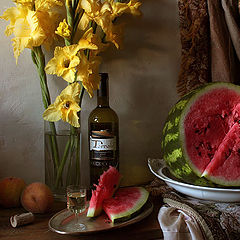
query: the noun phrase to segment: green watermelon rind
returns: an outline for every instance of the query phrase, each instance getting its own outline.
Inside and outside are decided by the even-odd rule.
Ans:
[[[194,166],[190,160],[186,151],[185,139],[184,130],[184,121],[192,105],[200,97],[205,94],[215,89],[224,87],[235,91],[240,93],[240,87],[230,83],[222,83],[210,83],[202,86],[187,94],[174,106],[170,112],[165,124],[163,131],[162,148],[163,153],[163,157],[166,163],[169,167],[171,174],[180,179],[188,183],[203,186],[210,186],[214,187],[218,185],[222,185],[229,186],[234,183],[231,182],[226,183],[218,178],[213,177],[206,173],[203,177],[201,172]]]
[[[140,191],[141,195],[138,201],[136,201],[135,205],[128,210],[117,214],[108,214],[108,215],[113,223],[117,220],[120,219],[127,219],[131,217],[134,213],[140,210],[147,201],[149,196],[149,193],[145,188],[141,187],[136,187],[133,189],[138,189]]]
[[[206,173],[204,173],[204,177],[205,177],[211,181],[213,182],[217,182],[220,185],[227,186],[225,187],[230,186],[228,187],[232,186],[230,187],[236,186],[234,187],[240,186],[240,182],[239,180],[237,181],[229,181],[229,179],[226,183],[226,179],[222,178],[222,180],[219,176],[217,177],[212,176]]]
[[[89,206],[87,213],[87,217],[95,217],[101,214],[102,210],[102,207],[97,209],[93,208],[90,208]]]
[[[191,168],[184,156],[183,149],[183,144],[180,135],[181,131],[179,131],[180,127],[180,123],[182,116],[183,109],[185,108],[191,98],[200,89],[196,89],[198,90],[193,91],[181,98],[170,111],[163,130],[163,136],[162,145],[163,157],[166,163],[169,167],[170,172],[176,177],[185,181],[189,183],[193,183],[197,185],[203,185],[207,186],[208,182],[204,179],[200,179],[199,177]],[[171,121],[174,120],[174,122]]]

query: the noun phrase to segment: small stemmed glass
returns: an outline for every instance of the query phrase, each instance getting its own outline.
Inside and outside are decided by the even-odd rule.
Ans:
[[[82,231],[86,229],[86,226],[82,223],[81,223],[78,215],[86,210],[86,188],[83,187],[79,185],[71,185],[67,187],[67,209],[71,211],[72,212],[74,212],[75,216],[74,222],[72,226],[73,226],[72,232],[73,231]]]

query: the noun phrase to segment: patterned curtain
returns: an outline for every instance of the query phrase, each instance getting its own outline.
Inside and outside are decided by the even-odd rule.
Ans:
[[[219,81],[224,82],[231,82],[236,84],[240,84],[240,22],[239,5],[240,1],[234,0],[179,0],[178,4],[179,8],[179,17],[180,21],[179,25],[180,29],[180,35],[182,48],[181,57],[181,66],[177,86],[177,90],[180,96],[181,96],[201,85],[210,82],[215,82]]]

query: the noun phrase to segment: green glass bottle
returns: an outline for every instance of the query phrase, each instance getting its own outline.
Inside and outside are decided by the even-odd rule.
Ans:
[[[90,114],[88,120],[88,127],[89,149],[90,171],[90,187],[92,188],[94,183],[96,185],[101,174],[109,168],[109,166],[113,166],[119,169],[119,122],[118,117],[114,110],[110,108],[109,103],[108,73],[101,73],[101,78],[99,90],[97,92],[97,106]]]

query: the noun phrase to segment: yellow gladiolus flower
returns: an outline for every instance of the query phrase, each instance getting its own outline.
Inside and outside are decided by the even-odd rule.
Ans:
[[[93,28],[89,28],[83,35],[81,39],[79,40],[78,45],[82,46],[81,47],[81,49],[86,49],[97,50],[98,48],[98,46],[97,45],[93,43],[95,37],[94,36],[93,32]]]
[[[17,4],[20,4],[24,6],[29,8],[29,9],[33,10],[34,0],[15,0],[13,1]]]
[[[14,54],[17,63],[17,61],[20,54],[24,49],[25,48],[31,48],[39,46],[45,41],[46,37],[45,33],[41,27],[36,12],[32,11],[28,8],[25,8],[19,5],[16,6],[18,7],[13,7],[6,10],[1,18],[5,20],[10,20],[10,24],[7,27],[5,33],[8,36],[12,34],[16,37],[12,39],[13,43]]]
[[[24,6],[31,7],[31,10],[33,10],[32,8],[34,5],[35,9],[36,10],[48,10],[58,6],[63,6],[63,4],[61,0],[15,0],[13,1],[17,4],[20,4]]]
[[[82,9],[84,10],[84,13],[80,21],[79,25],[80,29],[85,30],[87,27],[89,23],[89,21],[93,20],[93,21],[97,22],[97,18],[101,17],[101,15],[105,12],[101,11],[103,5],[100,0],[81,0],[80,4]],[[106,9],[103,11],[107,11],[107,8],[103,8]]]
[[[125,3],[116,2],[113,0],[108,0],[109,5],[110,4],[111,20],[113,20],[118,16],[119,16],[125,12],[127,12],[129,8],[127,4]]]
[[[54,52],[54,56],[47,64],[45,68],[46,73],[49,74],[55,74],[58,76],[60,76],[65,80],[70,83],[74,82],[76,70],[76,66],[80,63],[80,60],[77,54],[80,49],[80,47],[78,44],[62,47],[56,47]]]
[[[60,22],[58,27],[56,31],[54,32],[58,35],[64,38],[69,39],[70,39],[71,35],[71,31],[68,24],[67,23],[65,18],[62,22]]]
[[[101,52],[105,51],[106,49],[109,45],[108,43],[103,43],[102,40],[98,34],[93,34],[93,36],[91,40],[93,44],[95,44],[97,47],[97,49],[93,51],[90,52],[90,56],[95,56]]]
[[[82,0],[81,2],[81,6],[84,10],[85,11],[80,21],[79,25],[80,29],[85,30],[89,24],[90,21],[95,21],[97,25],[98,25],[102,28],[103,32],[107,34],[107,32],[109,33],[112,28],[113,23],[112,22],[111,12],[112,10],[110,3],[106,1],[102,5],[101,1],[91,0]]]
[[[139,3],[138,0],[130,0],[128,4],[127,4],[129,8],[129,11],[131,14],[136,16],[141,15],[141,13],[139,9],[139,8],[141,5],[140,1]]]
[[[111,17],[113,21],[116,17],[121,15],[125,13],[129,13],[133,15],[140,15],[141,13],[139,9],[139,8],[141,5],[141,3],[137,0],[131,0],[127,3],[116,2],[115,0],[107,0],[111,7]]]
[[[113,43],[117,49],[121,49],[123,45],[123,25],[121,24],[117,24],[119,25],[112,25],[110,29],[106,29],[106,40]]]
[[[46,37],[46,38],[43,43],[44,47],[48,50],[49,50],[51,45],[53,44],[54,40],[57,40],[57,37],[55,33],[55,28],[56,30],[59,20],[59,14],[49,11],[39,11],[39,10],[35,12],[37,16],[39,21],[39,24],[43,30]]]
[[[80,98],[79,97],[81,89],[81,87],[79,83],[75,82],[75,83],[68,85],[61,93],[56,99],[54,103],[50,105],[49,106],[44,112],[43,115],[44,120],[48,121],[53,122],[57,121],[61,119],[75,127],[80,127],[78,114],[77,114],[81,109],[79,105]]]
[[[61,47],[56,47],[54,52],[54,56],[48,63],[45,68],[46,73],[49,74],[55,74],[58,76],[60,76],[65,80],[70,83],[73,83],[75,79],[76,67],[80,64],[81,64],[82,59],[78,56],[78,52],[82,49],[91,49],[96,50],[97,48],[96,44],[91,43],[88,37],[89,32],[85,34],[78,44],[74,44],[69,46]]]
[[[63,6],[62,0],[35,0],[35,5],[36,13],[38,17],[41,27],[44,31],[46,38],[43,44],[46,49],[49,50],[51,45],[53,44],[54,40],[57,40],[57,37],[55,31],[58,25],[58,24],[62,18],[61,15],[61,11],[59,7]]]
[[[95,57],[90,57],[90,60],[88,60],[83,51],[79,51],[79,56],[81,60],[81,65],[80,63],[77,67],[77,80],[82,82],[82,84],[87,91],[90,97],[94,96],[93,95],[93,91],[98,89],[100,80],[99,71],[99,66],[101,62],[101,58],[99,57],[93,56]]]
[[[18,7],[14,9],[22,12],[21,17],[22,18],[26,18],[28,21],[29,19],[26,12],[28,8],[33,13],[34,13],[35,17],[34,21],[38,23],[39,27],[39,28],[44,36],[45,40],[38,45],[39,46],[43,44],[46,49],[49,50],[51,45],[52,45],[53,41],[57,39],[55,34],[55,30],[58,24],[60,15],[60,11],[56,11],[55,7],[64,5],[61,1],[57,0],[15,0],[16,6]],[[16,26],[20,29],[25,30],[23,29],[27,27],[24,25],[20,25],[22,26]],[[21,42],[26,41],[23,39],[13,40],[16,42]],[[20,18],[18,13],[15,13],[15,19],[16,17]],[[15,46],[16,44],[15,42],[14,47],[14,48],[18,49],[19,48]],[[33,6],[35,6],[35,11],[33,11]],[[12,15],[10,20],[14,20]],[[36,45],[31,46],[29,48],[35,47]]]
[[[136,0],[131,0],[127,3],[123,3],[117,2],[113,0],[107,0],[102,3],[100,0],[81,0],[81,6],[85,11],[83,16],[79,23],[79,27],[84,30],[85,30],[91,20],[96,22],[96,24],[100,26],[105,34],[108,35],[106,39],[114,44],[119,49],[122,44],[122,36],[120,35],[122,31],[120,26],[114,26],[113,21],[115,18],[125,13],[129,13],[134,15],[138,15],[141,13],[138,9],[141,3]]]
[[[82,84],[87,91],[90,97],[93,97],[93,91],[97,90],[99,88],[100,80],[100,74],[99,76],[98,72],[93,72],[95,73],[89,74],[88,78],[84,78],[82,82]]]
[[[34,4],[35,0],[16,0],[12,1],[15,2],[17,4],[22,4],[23,5],[28,4],[32,3],[30,4]]]
[[[63,4],[61,0],[35,0],[35,6],[36,10],[40,10],[45,11],[53,9],[54,7],[63,6]]]
[[[101,0],[81,0],[81,6],[89,16],[93,17],[99,15],[100,11],[101,11],[102,5]]]

